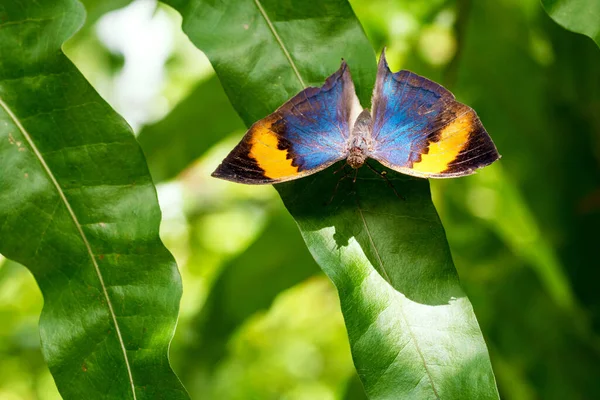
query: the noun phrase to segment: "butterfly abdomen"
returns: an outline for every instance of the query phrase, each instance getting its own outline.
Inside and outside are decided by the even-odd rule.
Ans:
[[[360,147],[352,147],[348,156],[347,160],[347,164],[354,169],[357,169],[361,167],[365,163],[366,157],[365,153],[363,151]]]

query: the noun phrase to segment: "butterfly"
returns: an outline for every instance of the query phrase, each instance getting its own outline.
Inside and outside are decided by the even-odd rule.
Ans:
[[[381,55],[372,100],[372,111],[361,108],[347,64],[343,60],[339,70],[329,77],[321,87],[308,87],[289,100],[271,114],[253,124],[239,143],[215,170],[212,176],[230,181],[247,184],[272,184],[298,179],[322,170],[342,159],[353,169],[358,169],[370,158],[397,172],[423,178],[449,178],[473,174],[476,169],[489,165],[501,157],[492,140],[473,109],[457,101],[452,93],[437,83],[406,70],[391,73],[383,50]]]

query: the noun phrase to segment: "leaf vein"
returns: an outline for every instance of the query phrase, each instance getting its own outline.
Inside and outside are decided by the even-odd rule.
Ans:
[[[408,341],[400,346],[395,357],[391,360],[389,364],[386,368],[381,374],[378,378],[373,384],[372,386],[375,387],[384,377],[398,359],[403,350],[407,347],[410,342],[410,340],[408,340]],[[423,379],[424,375],[420,378]]]

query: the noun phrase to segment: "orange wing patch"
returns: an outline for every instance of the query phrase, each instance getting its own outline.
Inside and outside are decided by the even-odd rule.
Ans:
[[[411,169],[423,173],[437,174],[447,170],[450,163],[457,159],[458,155],[466,146],[469,140],[469,137],[473,127],[473,116],[474,112],[470,110],[443,128],[439,134],[439,140],[429,144],[428,153],[421,155],[421,160],[413,164]]]
[[[276,179],[293,176],[298,174],[298,167],[293,165],[293,160],[289,158],[288,149],[279,149],[279,138],[271,129],[272,122],[268,121],[259,121],[254,127],[250,141],[250,149],[249,156],[253,158],[261,169],[264,171],[264,176],[271,179]]]

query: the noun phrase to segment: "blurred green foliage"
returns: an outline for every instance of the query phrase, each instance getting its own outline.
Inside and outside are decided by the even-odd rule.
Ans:
[[[600,297],[596,288],[600,272],[597,250],[600,228],[600,51],[591,39],[562,29],[545,13],[538,0],[473,1],[426,1],[356,0],[350,1],[375,49],[387,46],[392,69],[407,68],[442,83],[478,112],[503,156],[502,161],[472,177],[432,182],[434,201],[441,216],[462,283],[471,300],[489,348],[500,391],[503,399],[588,399],[600,397]],[[194,58],[187,53],[196,51],[188,45],[174,45],[158,93],[169,100],[171,124],[151,123],[140,132],[149,161],[158,181],[176,177],[158,185],[163,215],[162,238],[176,257],[183,275],[184,289],[180,320],[171,351],[174,368],[193,398],[246,399],[358,399],[364,396],[355,376],[335,292],[310,257],[290,216],[284,211],[273,188],[244,187],[210,179],[209,173],[242,134],[229,103],[209,99],[223,99],[222,90],[208,72],[195,74],[196,81],[176,78]],[[42,299],[31,275],[22,266],[0,260],[0,399],[53,399],[59,397],[39,351],[37,324]],[[105,85],[116,80],[122,63],[110,61],[128,56],[109,53],[90,26],[66,46],[69,55],[104,96],[117,107]],[[193,164],[185,135],[197,136],[194,150],[202,153]],[[205,119],[207,126],[224,129],[219,135],[199,137]],[[187,41],[173,24],[177,43]],[[176,21],[175,14],[161,6],[157,9]],[[163,147],[172,159],[159,158]],[[202,119],[194,119],[194,105]]]

